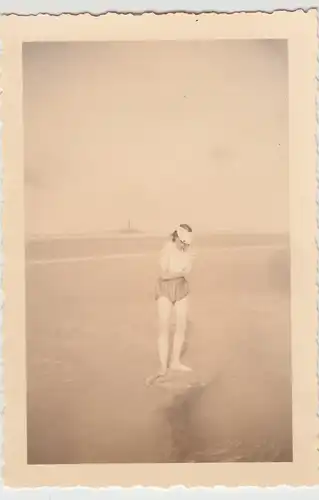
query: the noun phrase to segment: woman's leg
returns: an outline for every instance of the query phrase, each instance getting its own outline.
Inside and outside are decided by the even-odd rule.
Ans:
[[[165,374],[168,368],[169,344],[169,339],[170,321],[172,309],[172,303],[165,297],[159,297],[157,301],[158,312],[159,318],[159,329],[158,348],[160,363],[160,374]]]
[[[176,302],[175,306],[176,318],[176,329],[174,339],[172,357],[171,368],[177,370],[186,371],[190,371],[190,368],[182,364],[180,360],[183,347],[185,340],[186,329],[187,325],[188,303],[188,297],[181,300]]]

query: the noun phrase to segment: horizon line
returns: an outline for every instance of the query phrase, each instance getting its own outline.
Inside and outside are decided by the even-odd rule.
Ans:
[[[168,237],[170,233],[165,231],[152,232],[137,230],[130,231],[116,230],[105,230],[107,231],[78,233],[41,233],[25,234],[25,238],[27,241],[47,239],[55,240],[62,239],[100,238],[115,237],[122,238],[126,238],[130,237],[134,238],[153,237]],[[242,231],[220,230],[215,231],[194,231],[194,234],[199,237],[204,236],[283,236],[289,236],[289,231]]]

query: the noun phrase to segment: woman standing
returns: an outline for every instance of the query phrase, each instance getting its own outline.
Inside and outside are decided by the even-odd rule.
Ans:
[[[156,292],[156,296],[159,320],[159,329],[158,348],[160,363],[160,376],[165,375],[168,369],[183,371],[190,371],[190,368],[181,363],[180,359],[184,343],[187,323],[189,285],[186,278],[192,267],[192,257],[189,250],[192,239],[192,230],[190,226],[186,224],[180,224],[172,234],[170,240],[162,249],[160,263],[160,276],[157,283]],[[174,337],[171,361],[169,366],[169,336],[171,315],[174,308],[176,316],[176,329]]]

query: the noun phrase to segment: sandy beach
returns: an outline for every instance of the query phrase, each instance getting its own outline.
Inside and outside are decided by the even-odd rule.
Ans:
[[[52,241],[27,250],[26,278],[28,462],[32,464],[187,462],[286,462],[292,461],[292,429],[290,357],[289,249],[288,244],[261,240],[260,244],[204,245],[198,249],[195,265],[191,278],[191,303],[185,360],[193,369],[192,375],[171,375],[165,383],[148,387],[144,381],[157,370],[157,323],[154,287],[157,271],[157,245],[150,246],[137,244],[121,258],[116,258],[113,241],[112,251],[105,253],[106,244],[60,242],[59,250],[53,250]]]

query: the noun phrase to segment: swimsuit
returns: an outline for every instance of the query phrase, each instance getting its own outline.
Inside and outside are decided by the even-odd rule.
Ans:
[[[187,281],[184,277],[179,278],[165,279],[159,278],[156,285],[155,296],[156,301],[161,297],[165,297],[173,304],[185,298],[189,293],[189,285]]]

